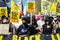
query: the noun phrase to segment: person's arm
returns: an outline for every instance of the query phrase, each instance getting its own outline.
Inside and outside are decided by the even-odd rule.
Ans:
[[[21,26],[23,25],[20,25],[16,32],[17,32],[18,35],[21,30]]]
[[[41,29],[42,34],[44,29],[44,24]]]
[[[58,24],[58,25],[60,29],[60,21]]]
[[[43,33],[43,28],[41,28],[41,32]]]
[[[39,21],[37,21],[37,28],[35,29],[39,29],[40,25],[39,27]]]
[[[53,25],[52,26],[52,33],[56,33],[56,31]]]

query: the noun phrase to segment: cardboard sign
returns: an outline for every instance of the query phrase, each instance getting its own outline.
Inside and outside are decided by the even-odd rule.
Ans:
[[[9,24],[0,24],[0,34],[8,34],[9,32]]]
[[[9,14],[11,15],[10,18],[10,22],[13,23],[11,22],[18,23],[19,23],[19,19],[20,15],[19,16],[20,12],[18,11],[13,11]]]
[[[28,2],[27,5],[27,12],[36,12],[35,5],[36,5],[35,2]]]
[[[6,15],[4,16],[8,17],[7,8],[8,7],[0,7],[0,16]]]

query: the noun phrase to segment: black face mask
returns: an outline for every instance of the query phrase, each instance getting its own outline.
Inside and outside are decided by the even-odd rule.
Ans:
[[[26,25],[26,23],[23,23],[23,25]]]
[[[47,23],[46,21],[47,26],[48,25],[50,25],[50,22]]]
[[[56,22],[58,20],[53,20]]]

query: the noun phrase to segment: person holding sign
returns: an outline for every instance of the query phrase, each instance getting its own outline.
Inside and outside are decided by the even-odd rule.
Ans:
[[[1,18],[2,20],[2,24],[7,24],[8,22],[8,18],[7,17],[3,15]]]

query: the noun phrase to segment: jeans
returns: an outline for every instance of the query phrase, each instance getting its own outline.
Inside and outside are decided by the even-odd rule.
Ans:
[[[41,40],[51,40],[51,38],[50,34],[44,34],[41,36]]]

